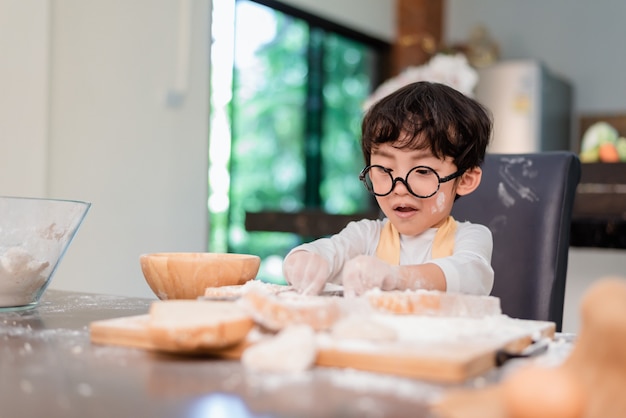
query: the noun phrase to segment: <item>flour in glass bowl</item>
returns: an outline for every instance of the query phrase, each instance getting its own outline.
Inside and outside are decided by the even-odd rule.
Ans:
[[[36,258],[28,251],[25,248],[18,246],[6,248],[0,248],[0,307],[11,307],[27,305],[35,301],[36,294],[45,283],[48,277],[50,263]]]
[[[90,204],[86,202],[51,199],[12,197],[0,196],[0,310],[26,309],[35,305],[44,291],[51,277],[89,208]]]

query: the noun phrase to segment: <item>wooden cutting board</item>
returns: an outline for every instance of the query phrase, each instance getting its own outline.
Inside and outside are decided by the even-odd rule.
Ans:
[[[90,324],[90,338],[92,343],[104,345],[114,345],[145,349],[152,351],[161,351],[159,347],[154,344],[150,336],[149,329],[150,314],[144,315],[140,315],[95,321]],[[239,359],[243,351],[249,344],[245,341],[240,344],[225,348],[209,350],[205,349],[188,352],[184,354],[204,354],[217,356],[221,358],[234,359]]]
[[[357,345],[347,341],[320,342],[316,364],[321,366],[344,367],[392,374],[400,376],[425,379],[443,382],[457,383],[482,374],[496,366],[496,356],[499,350],[506,350],[512,353],[518,353],[540,338],[554,338],[555,324],[550,322],[512,320],[519,331],[500,337],[457,339],[458,340],[423,342],[402,341],[390,343],[361,343]]]
[[[496,366],[496,354],[501,348],[517,353],[525,348],[538,338],[554,338],[555,324],[551,322],[521,320],[502,317],[502,324],[497,326],[501,328],[500,336],[486,336],[475,338],[460,338],[456,341],[436,341],[424,342],[405,340],[389,342],[380,342],[336,339],[329,334],[318,334],[318,356],[315,364],[319,366],[350,368],[442,382],[457,383],[482,374]],[[90,326],[91,341],[96,344],[117,345],[159,351],[150,340],[148,329],[149,314],[92,322]],[[204,350],[196,353],[230,359],[239,359],[245,348],[254,343],[250,338],[235,346],[217,350]]]
[[[155,350],[156,348],[150,339],[148,329],[149,314],[144,315],[130,316],[97,321],[90,323],[90,338],[92,343],[107,345],[115,345]]]

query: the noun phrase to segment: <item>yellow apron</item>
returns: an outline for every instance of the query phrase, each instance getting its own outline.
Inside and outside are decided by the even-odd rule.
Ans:
[[[389,220],[384,226],[382,230],[376,252],[377,257],[391,264],[399,265],[400,261],[400,234]],[[457,224],[453,217],[449,216],[441,227],[439,227],[435,235],[432,246],[432,258],[442,258],[453,254]]]

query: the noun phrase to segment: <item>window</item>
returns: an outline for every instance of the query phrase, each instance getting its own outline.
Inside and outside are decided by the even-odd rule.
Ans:
[[[247,213],[270,211],[281,213],[295,213],[310,210],[331,214],[353,214],[370,211],[371,198],[357,178],[363,163],[359,142],[363,103],[373,88],[385,75],[381,65],[390,46],[275,2],[242,0],[221,1],[213,3],[212,92],[209,182],[210,250],[257,254],[263,258],[259,279],[280,283],[282,259],[291,248],[314,237],[301,236],[293,232],[250,231],[245,226]]]

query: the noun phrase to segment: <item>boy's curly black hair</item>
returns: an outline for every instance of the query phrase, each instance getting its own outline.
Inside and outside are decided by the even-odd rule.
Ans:
[[[430,149],[436,158],[452,157],[458,170],[464,171],[482,165],[487,147],[491,137],[492,127],[492,118],[488,110],[477,101],[450,87],[439,83],[427,82],[416,82],[399,89],[375,103],[365,114],[362,124],[362,149],[366,164],[370,164],[372,150],[383,143],[389,143],[400,149],[406,148],[415,150]]]

